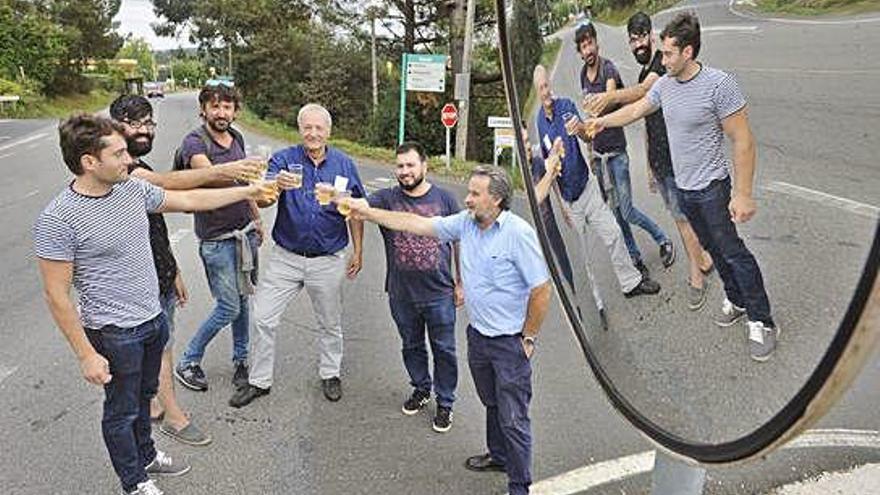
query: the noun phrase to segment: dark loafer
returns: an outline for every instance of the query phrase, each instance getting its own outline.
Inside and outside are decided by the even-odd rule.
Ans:
[[[231,407],[240,408],[249,404],[254,400],[259,397],[270,394],[270,388],[264,389],[248,384],[247,385],[238,389],[229,400],[229,404]]]
[[[465,467],[469,470],[477,472],[505,472],[505,465],[496,461],[488,453],[485,454],[468,457],[465,463]]]

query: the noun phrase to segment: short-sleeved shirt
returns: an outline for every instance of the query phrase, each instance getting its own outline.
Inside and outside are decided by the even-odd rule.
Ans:
[[[427,302],[451,296],[455,287],[451,270],[452,254],[452,242],[442,242],[434,237],[416,235],[408,232],[397,231],[379,227],[384,239],[387,266],[385,288],[390,298],[411,302]],[[424,195],[416,197],[409,196],[398,186],[381,190],[369,196],[368,200],[371,206],[393,211],[409,212],[426,217],[440,217],[455,214],[461,210],[458,203],[451,193],[433,184]]]
[[[616,67],[613,62],[602,57],[598,57],[599,68],[595,81],[590,81],[587,74],[587,65],[584,64],[581,71],[580,79],[582,91],[593,94],[606,92],[607,88],[607,81],[611,79],[615,80],[617,90],[624,87],[623,81]],[[593,146],[596,151],[601,153],[622,152],[626,150],[626,140],[623,128],[607,128],[593,138]],[[609,108],[608,113],[614,109]]]
[[[461,265],[466,307],[472,326],[484,336],[491,337],[517,334],[522,331],[531,290],[546,282],[549,278],[547,267],[534,229],[523,219],[508,211],[503,211],[489,229],[482,230],[466,209],[456,215],[433,218],[433,229],[441,241],[460,241]]]
[[[160,295],[164,297],[170,295],[174,289],[174,282],[178,272],[178,266],[172,250],[168,236],[168,230],[163,215],[159,213],[148,213],[149,225],[149,235],[155,268],[157,273]],[[154,170],[147,164],[139,159],[129,167],[129,173],[136,168],[143,168],[147,170]]]
[[[557,136],[562,139],[565,155],[562,161],[562,172],[557,179],[562,197],[568,202],[573,202],[577,200],[584,190],[589,178],[589,171],[576,136],[568,135],[565,126],[564,116],[569,113],[576,116],[580,115],[573,101],[566,98],[554,98],[552,105],[552,115],[548,116],[543,106],[539,108],[536,118],[536,127],[539,135],[541,154],[545,159],[548,155]]]
[[[75,192],[71,184],[50,202],[38,218],[33,228],[34,249],[37,257],[48,260],[71,262],[73,266],[73,285],[78,295],[81,322],[84,327],[95,329],[110,325],[125,328],[135,327],[157,316],[161,311],[157,277],[150,246],[148,214],[160,208],[165,199],[164,190],[138,179],[131,179],[114,185],[109,193],[100,197],[90,197]]]
[[[654,177],[660,180],[673,175],[672,161],[669,146],[666,127],[662,108],[645,117],[646,132],[648,139],[648,159]],[[642,83],[650,73],[654,73],[661,77],[666,74],[666,70],[662,63],[662,54],[658,49],[649,64],[643,67],[639,75],[638,82]]]
[[[723,151],[724,134],[722,126],[723,120],[745,107],[746,101],[733,76],[718,69],[702,66],[700,71],[688,81],[680,81],[667,74],[660,78],[648,92],[647,97],[652,106],[663,108],[676,184],[682,190],[703,190],[714,180],[726,178],[729,174],[730,164]]]
[[[334,203],[323,206],[318,203],[314,191],[316,183],[321,182],[341,185],[345,182],[344,188],[351,192],[352,197],[364,197],[365,193],[354,162],[344,153],[332,147],[327,147],[324,161],[317,167],[301,144],[283,150],[273,155],[268,167],[270,175],[286,169],[293,164],[301,164],[303,168],[302,187],[281,192],[278,202],[278,210],[272,233],[274,241],[284,249],[301,254],[318,255],[333,254],[345,248],[348,243],[348,233],[344,216],[339,213]]]
[[[233,231],[242,229],[253,220],[250,206],[248,201],[244,200],[214,210],[194,213],[194,229],[198,238],[204,240],[214,238]],[[184,163],[189,164],[193,156],[200,154],[206,155],[213,165],[221,164],[243,159],[247,156],[241,143],[234,139],[229,147],[225,148],[208,135],[213,142],[209,150],[199,130],[194,130],[185,137],[181,146],[181,156]]]

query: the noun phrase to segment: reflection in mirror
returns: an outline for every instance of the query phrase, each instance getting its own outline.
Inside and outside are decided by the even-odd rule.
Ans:
[[[512,59],[515,75],[531,74],[531,84],[513,84],[529,90],[521,132],[549,251],[545,254],[560,275],[559,293],[568,298],[599,364],[621,395],[643,416],[671,434],[697,444],[719,444],[741,438],[764,424],[794,396],[820,361],[839,325],[865,262],[877,223],[880,174],[870,154],[880,144],[871,124],[873,109],[857,98],[880,81],[880,62],[858,61],[859,71],[841,54],[840,43],[867,43],[873,34],[843,26],[817,28],[769,22],[758,23],[731,14],[726,8],[705,4],[691,17],[675,17],[681,10],[655,16],[637,15],[622,29],[582,19],[545,38],[543,59],[556,61],[546,68],[534,58]],[[797,39],[809,44],[811,57],[798,56],[803,47]],[[829,65],[817,70],[818,59]],[[676,20],[663,37],[659,33]]]

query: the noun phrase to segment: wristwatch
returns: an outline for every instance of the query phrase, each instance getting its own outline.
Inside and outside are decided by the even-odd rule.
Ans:
[[[523,336],[523,341],[532,344],[533,346],[536,345],[536,337],[534,336]]]

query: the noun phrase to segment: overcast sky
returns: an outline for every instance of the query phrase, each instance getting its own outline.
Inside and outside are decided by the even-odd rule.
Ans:
[[[189,43],[187,34],[181,35],[179,39],[159,37],[154,33],[150,24],[159,21],[153,10],[153,3],[149,0],[123,0],[119,13],[114,19],[120,23],[118,32],[124,36],[130,33],[137,37],[143,38],[151,45],[154,50],[163,50],[176,48],[180,46],[193,46]]]

